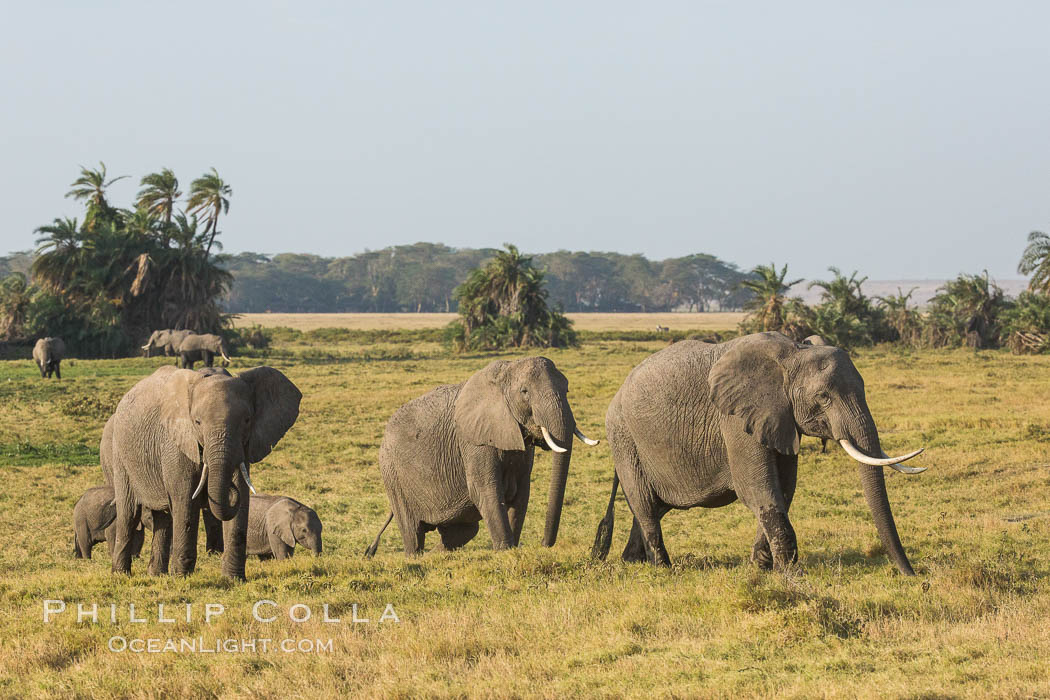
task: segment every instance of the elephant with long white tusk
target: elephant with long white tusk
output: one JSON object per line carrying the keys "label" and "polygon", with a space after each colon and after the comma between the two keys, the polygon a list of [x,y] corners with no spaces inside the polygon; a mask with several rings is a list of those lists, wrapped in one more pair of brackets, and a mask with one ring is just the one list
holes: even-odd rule
{"label": "elephant with long white tusk", "polygon": [[425,533],[437,528],[444,549],[453,550],[469,542],[476,534],[483,519],[496,549],[518,546],[528,502],[535,447],[552,452],[552,469],[543,546],[554,546],[558,531],[574,436],[589,445],[598,444],[580,432],[568,402],[568,381],[548,358],[532,357],[513,362],[495,361],[462,384],[439,387],[401,407],[388,422],[379,454],[380,468],[391,506],[391,514],[365,555],[374,555],[384,530],[395,517],[403,537],[406,555],[422,551]]}
{"label": "elephant with long white tusk", "polygon": [[835,441],[859,464],[862,488],[883,546],[902,574],[914,573],[900,541],[887,496],[883,468],[887,466],[909,475],[925,470],[900,464],[921,454],[922,448],[893,458],[885,454],[865,399],[864,382],[846,352],[811,340],[800,344],[779,333],[760,333],[713,345],[684,340],[649,357],[632,371],[612,401],[605,420],[615,466],[612,497],[597,534],[592,555],[604,559],[611,545],[615,495],[621,483],[635,519],[622,559],[669,565],[659,520],[671,509],[724,506],[738,499],[754,513],[758,526],[751,559],[762,568],[782,568],[797,561],[797,541],[787,514],[796,488],[800,435]]}

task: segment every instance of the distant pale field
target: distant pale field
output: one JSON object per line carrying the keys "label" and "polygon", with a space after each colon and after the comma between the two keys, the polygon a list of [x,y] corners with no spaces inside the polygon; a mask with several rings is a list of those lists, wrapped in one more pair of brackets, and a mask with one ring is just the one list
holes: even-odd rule
{"label": "distant pale field", "polygon": [[[235,327],[258,325],[266,327],[282,326],[304,331],[320,328],[346,328],[358,330],[419,329],[443,327],[458,316],[453,313],[250,313],[239,315],[235,320]],[[567,313],[577,330],[600,331],[623,330],[652,330],[659,325],[674,330],[727,330],[736,328],[745,314],[734,312],[707,313]]]}

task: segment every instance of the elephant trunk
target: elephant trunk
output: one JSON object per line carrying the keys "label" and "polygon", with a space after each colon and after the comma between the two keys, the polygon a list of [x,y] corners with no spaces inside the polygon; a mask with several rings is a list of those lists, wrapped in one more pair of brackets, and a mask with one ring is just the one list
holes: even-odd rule
{"label": "elephant trunk", "polygon": [[575,420],[567,402],[562,398],[556,418],[548,424],[540,423],[546,428],[557,445],[565,450],[560,452],[552,450],[552,462],[551,477],[545,526],[542,544],[546,547],[552,547],[555,543],[559,528],[565,490],[572,452]]}
{"label": "elephant trunk", "polygon": [[[915,575],[901,543],[887,496],[883,467],[860,464],[858,468],[864,496],[871,512],[881,541],[889,556],[903,575]],[[863,453],[870,456],[883,454],[875,425],[869,415],[862,422],[859,435],[849,438]]]}
{"label": "elephant trunk", "polygon": [[239,459],[235,458],[235,453],[231,446],[221,443],[204,450],[204,462],[208,468],[207,481],[208,500],[211,512],[218,520],[227,521],[235,517],[239,509],[240,495],[238,490],[233,483],[235,474],[238,470]]}

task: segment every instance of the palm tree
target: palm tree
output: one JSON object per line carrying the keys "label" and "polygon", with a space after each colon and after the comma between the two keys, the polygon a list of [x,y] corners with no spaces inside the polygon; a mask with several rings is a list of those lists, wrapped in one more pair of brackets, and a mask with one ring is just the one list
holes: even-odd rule
{"label": "palm tree", "polygon": [[206,230],[210,237],[205,251],[209,254],[217,232],[217,224],[220,214],[229,212],[229,199],[232,195],[232,190],[229,185],[222,180],[213,166],[211,171],[194,180],[191,184],[190,194],[187,204],[188,212],[195,214],[203,213],[206,224]]}
{"label": "palm tree", "polygon": [[1018,266],[1018,272],[1025,275],[1032,275],[1029,285],[1030,290],[1039,294],[1050,295],[1050,236],[1043,232],[1033,231],[1028,235],[1028,242]]}
{"label": "palm tree", "polygon": [[[81,166],[80,176],[71,184],[71,188],[65,196],[79,201],[86,200],[89,206],[89,211],[92,207],[99,212],[108,212],[110,208],[105,196],[105,190],[114,183],[129,176],[120,176],[107,180],[107,170],[104,162],[100,161],[98,170],[94,170]],[[86,220],[85,225],[91,228]]]}
{"label": "palm tree", "polygon": [[800,278],[786,282],[787,264],[778,272],[774,263],[767,266],[759,265],[752,270],[753,278],[741,282],[739,286],[752,292],[754,296],[745,304],[745,309],[749,310],[757,318],[763,331],[780,330],[785,324],[784,314],[785,294],[796,284],[804,280]]}
{"label": "palm tree", "polygon": [[24,336],[25,325],[34,289],[28,284],[25,274],[18,272],[13,272],[0,283],[0,338],[10,340]]}
{"label": "palm tree", "polygon": [[171,223],[174,212],[175,203],[182,193],[179,189],[178,180],[171,169],[165,168],[158,173],[151,173],[143,177],[140,182],[142,188],[137,195],[137,206],[148,211],[150,215],[162,220],[166,226]]}
{"label": "palm tree", "polygon": [[55,218],[53,223],[39,227],[34,232],[44,235],[36,240],[38,246],[35,257],[31,265],[31,275],[45,286],[54,289],[61,289],[71,280],[78,266],[82,239],[76,218]]}

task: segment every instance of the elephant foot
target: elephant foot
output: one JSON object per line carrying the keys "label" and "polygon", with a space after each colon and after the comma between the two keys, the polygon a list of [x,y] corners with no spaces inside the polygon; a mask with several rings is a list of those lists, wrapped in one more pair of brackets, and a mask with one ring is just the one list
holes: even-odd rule
{"label": "elephant foot", "polygon": [[751,555],[751,560],[759,569],[768,571],[774,569],[774,563],[772,555],[767,545],[764,547],[754,547]]}
{"label": "elephant foot", "polygon": [[647,562],[648,558],[645,553],[644,549],[638,550],[628,547],[623,552],[621,556],[622,561],[629,563],[638,563]]}

